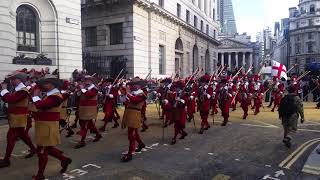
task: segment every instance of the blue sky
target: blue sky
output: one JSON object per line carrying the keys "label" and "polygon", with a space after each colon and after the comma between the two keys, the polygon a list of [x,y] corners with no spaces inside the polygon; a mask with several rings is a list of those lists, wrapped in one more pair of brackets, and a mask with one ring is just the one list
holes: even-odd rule
{"label": "blue sky", "polygon": [[[255,38],[256,33],[262,30],[266,26],[274,27],[274,22],[279,21],[284,18],[288,17],[289,12],[288,11],[289,7],[294,7],[298,5],[298,0],[232,0],[233,2],[234,11],[237,24],[238,32],[241,33],[246,32],[252,36],[252,38]],[[256,39],[252,39],[253,41]]]}

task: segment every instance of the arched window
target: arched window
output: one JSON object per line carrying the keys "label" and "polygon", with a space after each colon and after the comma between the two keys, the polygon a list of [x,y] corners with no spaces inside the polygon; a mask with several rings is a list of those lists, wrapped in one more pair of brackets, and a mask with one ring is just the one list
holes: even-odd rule
{"label": "arched window", "polygon": [[313,4],[311,5],[310,6],[310,12],[311,14],[315,13],[315,5]]}
{"label": "arched window", "polygon": [[20,51],[30,51],[35,52],[39,49],[37,47],[38,45],[37,39],[38,37],[38,26],[37,24],[38,20],[37,16],[35,12],[31,7],[26,5],[22,5],[17,8],[16,24],[17,38],[17,50]]}

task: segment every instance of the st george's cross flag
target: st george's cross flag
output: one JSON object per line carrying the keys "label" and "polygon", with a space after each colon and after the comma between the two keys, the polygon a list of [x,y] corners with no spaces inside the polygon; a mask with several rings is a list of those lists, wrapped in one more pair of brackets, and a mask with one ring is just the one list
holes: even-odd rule
{"label": "st george's cross flag", "polygon": [[280,79],[284,78],[286,80],[288,79],[287,74],[287,70],[286,66],[278,62],[273,60],[272,62],[272,66],[271,75],[272,77],[276,77]]}

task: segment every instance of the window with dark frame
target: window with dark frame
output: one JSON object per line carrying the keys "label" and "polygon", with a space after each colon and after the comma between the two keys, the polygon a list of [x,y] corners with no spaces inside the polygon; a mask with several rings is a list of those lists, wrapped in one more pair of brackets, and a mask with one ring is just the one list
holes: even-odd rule
{"label": "window with dark frame", "polygon": [[158,3],[160,7],[162,7],[163,9],[164,5],[164,0],[159,0],[159,3]]}
{"label": "window with dark frame", "polygon": [[109,25],[110,29],[110,45],[123,44],[123,25],[122,23],[119,23],[115,24],[111,24]]}
{"label": "window with dark frame", "polygon": [[201,19],[201,24],[200,28],[201,32],[203,32],[203,28],[204,24],[202,20]]}
{"label": "window with dark frame", "polygon": [[165,74],[165,47],[161,45],[159,45],[159,74]]}
{"label": "window with dark frame", "polygon": [[206,34],[209,35],[209,25],[207,23],[206,28]]}
{"label": "window with dark frame", "polygon": [[215,20],[215,9],[213,7],[213,20]]}
{"label": "window with dark frame", "polygon": [[313,39],[313,34],[314,33],[310,32],[308,34],[308,39],[311,40]]}
{"label": "window with dark frame", "polygon": [[180,19],[181,17],[181,6],[178,2],[177,4],[177,15]]}
{"label": "window with dark frame", "polygon": [[97,28],[95,27],[89,27],[85,28],[85,43],[86,47],[92,47],[97,46]]}
{"label": "window with dark frame", "polygon": [[313,53],[313,43],[312,42],[309,42],[307,43],[308,53]]}
{"label": "window with dark frame", "polygon": [[197,23],[198,21],[197,16],[194,16],[194,27],[197,28]]}
{"label": "window with dark frame", "polygon": [[34,10],[30,7],[26,5],[23,5],[18,7],[16,12],[17,14],[16,19],[16,23],[17,43],[17,50],[20,51],[29,51],[34,52],[38,51],[38,41],[37,43],[38,35],[38,27],[37,23],[38,21],[37,16]]}
{"label": "window with dark frame", "polygon": [[315,5],[313,3],[310,7],[310,14],[314,14],[315,12]]}
{"label": "window with dark frame", "polygon": [[190,21],[190,11],[188,10],[186,10],[186,21],[189,25]]}

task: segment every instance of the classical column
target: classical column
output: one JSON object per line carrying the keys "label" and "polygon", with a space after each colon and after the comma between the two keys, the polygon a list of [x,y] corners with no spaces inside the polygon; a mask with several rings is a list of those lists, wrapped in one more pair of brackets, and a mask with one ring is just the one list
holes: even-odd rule
{"label": "classical column", "polygon": [[253,64],[253,57],[252,53],[250,53],[249,58],[249,63],[251,67]]}
{"label": "classical column", "polygon": [[223,65],[224,65],[224,53],[221,53],[221,59],[220,64]]}
{"label": "classical column", "polygon": [[242,64],[244,67],[245,69],[246,65],[245,54],[243,51],[242,58]]}
{"label": "classical column", "polygon": [[236,68],[239,68],[238,55],[239,55],[238,52],[235,52],[235,58],[236,64]]}
{"label": "classical column", "polygon": [[228,62],[229,70],[232,70],[231,57],[231,53],[228,53]]}

